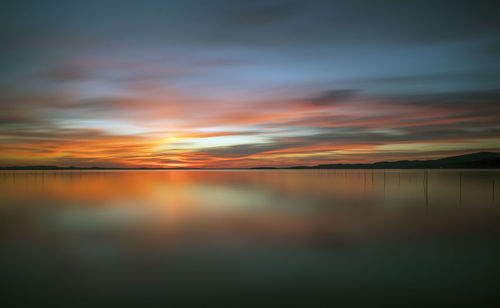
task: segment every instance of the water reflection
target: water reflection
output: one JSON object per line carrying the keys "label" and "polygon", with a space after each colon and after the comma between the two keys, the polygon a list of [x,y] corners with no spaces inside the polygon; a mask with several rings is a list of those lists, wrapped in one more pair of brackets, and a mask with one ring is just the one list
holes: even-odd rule
{"label": "water reflection", "polygon": [[[10,294],[20,294],[19,301],[51,303],[55,294],[62,304],[84,298],[88,302],[124,303],[142,305],[146,299],[175,305],[224,301],[257,304],[263,299],[280,303],[347,303],[363,305],[368,303],[403,304],[408,296],[413,296],[415,305],[441,302],[447,304],[496,300],[495,275],[499,274],[499,202],[495,197],[500,171],[475,170],[272,170],[188,171],[0,171],[0,239],[2,280]],[[362,289],[363,299],[357,295]]]}

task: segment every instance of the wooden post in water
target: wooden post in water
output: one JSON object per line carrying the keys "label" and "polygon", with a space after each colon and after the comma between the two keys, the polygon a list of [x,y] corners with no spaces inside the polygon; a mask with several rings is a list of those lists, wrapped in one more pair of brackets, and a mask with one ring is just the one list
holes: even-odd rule
{"label": "wooden post in water", "polygon": [[428,171],[426,168],[425,173],[425,192],[426,206],[427,211],[428,209],[429,204],[428,199]]}
{"label": "wooden post in water", "polygon": [[495,203],[495,179],[493,179],[492,182],[492,205],[496,204]]}
{"label": "wooden post in water", "polygon": [[460,171],[459,176],[459,206],[461,206],[462,200],[462,174]]}
{"label": "wooden post in water", "polygon": [[366,169],[363,170],[364,180],[364,193],[366,193]]}
{"label": "wooden post in water", "polygon": [[384,169],[384,200],[386,197],[386,169]]}

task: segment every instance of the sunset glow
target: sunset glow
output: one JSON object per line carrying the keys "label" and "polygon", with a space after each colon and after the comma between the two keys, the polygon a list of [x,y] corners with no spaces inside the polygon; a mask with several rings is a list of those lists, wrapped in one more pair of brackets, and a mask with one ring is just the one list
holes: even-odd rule
{"label": "sunset glow", "polygon": [[[499,66],[498,55],[491,50],[497,45],[498,20],[472,26],[464,36],[462,27],[454,27],[463,8],[459,7],[447,17],[416,26],[386,17],[399,14],[403,20],[428,12],[426,4],[410,10],[403,5],[381,4],[377,8],[319,1],[308,4],[292,2],[258,1],[251,5],[220,1],[207,6],[197,2],[169,1],[142,6],[137,12],[131,3],[110,1],[96,9],[98,2],[35,2],[31,18],[20,20],[24,10],[22,4],[9,4],[2,17],[2,70],[0,82],[0,166],[49,165],[92,167],[247,167],[309,165],[343,162],[368,162],[403,159],[428,159],[477,151],[496,151],[500,149]],[[325,13],[334,11],[368,18],[334,21]],[[384,24],[370,24],[368,20],[385,20]],[[490,20],[485,12],[480,18]]]}

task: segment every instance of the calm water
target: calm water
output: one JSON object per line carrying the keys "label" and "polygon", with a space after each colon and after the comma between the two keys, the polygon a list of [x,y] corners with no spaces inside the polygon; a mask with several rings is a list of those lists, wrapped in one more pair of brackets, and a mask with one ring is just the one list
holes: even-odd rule
{"label": "calm water", "polygon": [[180,171],[21,171],[0,171],[0,264],[2,301],[29,307],[62,305],[68,307],[78,305],[90,307],[171,306],[274,306],[327,307],[333,304],[344,306],[454,306],[493,303],[500,298],[497,294],[500,269],[500,171],[482,170],[304,170]]}

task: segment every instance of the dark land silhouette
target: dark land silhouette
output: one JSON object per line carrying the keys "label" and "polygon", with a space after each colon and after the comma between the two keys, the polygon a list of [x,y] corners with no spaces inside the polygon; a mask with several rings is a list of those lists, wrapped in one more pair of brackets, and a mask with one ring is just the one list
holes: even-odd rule
{"label": "dark land silhouette", "polygon": [[492,152],[478,152],[476,153],[448,157],[432,160],[405,160],[390,162],[381,162],[362,164],[323,164],[310,167],[306,166],[289,167],[291,169],[435,169],[439,168],[448,169],[475,168],[491,168],[493,169],[500,168],[500,153]]}

